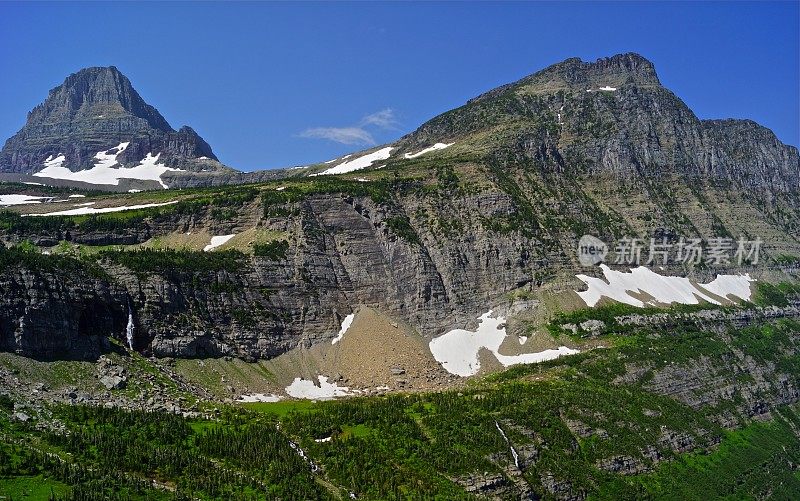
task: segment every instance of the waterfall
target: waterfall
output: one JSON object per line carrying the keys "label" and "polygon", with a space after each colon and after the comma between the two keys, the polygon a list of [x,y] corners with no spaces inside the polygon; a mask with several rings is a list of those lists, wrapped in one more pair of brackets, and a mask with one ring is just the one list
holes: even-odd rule
{"label": "waterfall", "polygon": [[130,350],[134,350],[134,345],[133,347],[134,339],[134,334],[135,328],[133,314],[130,299],[128,299],[128,321],[126,329],[126,335],[128,346]]}
{"label": "waterfall", "polygon": [[505,441],[508,445],[513,457],[515,466],[519,469],[519,461],[518,454],[502,429],[499,425],[497,421],[495,421],[496,427],[502,436]]}
{"label": "waterfall", "polygon": [[298,444],[291,440],[288,441],[290,447],[297,452],[297,453],[305,462],[309,464],[312,472],[316,472],[320,469]]}

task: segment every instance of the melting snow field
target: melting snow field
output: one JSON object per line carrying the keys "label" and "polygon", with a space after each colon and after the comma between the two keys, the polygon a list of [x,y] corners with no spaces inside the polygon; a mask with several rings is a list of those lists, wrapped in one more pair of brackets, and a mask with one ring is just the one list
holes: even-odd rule
{"label": "melting snow field", "polygon": [[216,236],[212,236],[210,243],[203,248],[203,251],[211,251],[227,242],[236,235],[232,234],[230,235]]}
{"label": "melting snow field", "polygon": [[10,194],[6,195],[0,195],[0,206],[20,205],[29,204],[39,204],[46,200],[51,200],[53,197],[45,197],[33,196],[17,194]]}
{"label": "melting snow field", "polygon": [[[615,271],[604,265],[600,265],[606,279],[577,275],[589,288],[585,291],[576,292],[588,306],[593,307],[604,297],[623,303],[639,307],[673,303],[686,304],[699,304],[701,299],[713,304],[720,305],[719,301],[708,293],[725,298],[732,295],[744,300],[749,300],[751,295],[750,285],[753,280],[749,275],[718,275],[715,280],[707,284],[693,284],[688,278],[660,275],[643,266],[632,269],[628,272]],[[653,299],[644,302],[630,294],[649,294]]]}
{"label": "melting snow field", "polygon": [[332,339],[332,344],[334,345],[343,338],[344,335],[351,325],[354,318],[355,314],[348,314],[344,319],[341,325],[341,328],[336,338]]}
{"label": "melting snow field", "polygon": [[282,397],[272,394],[254,393],[256,394],[248,394],[242,395],[235,401],[240,402],[267,402],[272,403],[280,401]]}
{"label": "melting snow field", "polygon": [[64,155],[60,155],[54,158],[49,157],[44,163],[45,168],[32,176],[79,181],[94,184],[117,185],[121,179],[152,180],[159,182],[164,189],[168,187],[161,179],[161,175],[169,171],[180,171],[181,169],[170,168],[158,163],[160,153],[154,156],[150,153],[135,166],[131,167],[113,167],[118,164],[117,159],[118,155],[125,151],[130,143],[124,142],[115,147],[105,151],[98,152],[94,157],[96,161],[94,167],[74,172],[63,166],[65,159]]}
{"label": "melting snow field", "polygon": [[479,317],[480,322],[477,331],[469,331],[461,329],[456,329],[434,339],[428,344],[434,357],[448,372],[464,377],[476,374],[480,368],[479,353],[482,348],[488,349],[504,367],[519,364],[535,363],[550,360],[563,355],[578,353],[578,351],[563,346],[556,349],[551,349],[536,353],[528,353],[517,355],[503,355],[499,353],[499,348],[507,336],[504,325],[505,318],[499,316],[493,319],[491,310]]}
{"label": "melting snow field", "polygon": [[304,399],[331,399],[337,397],[350,395],[349,387],[340,387],[334,383],[328,383],[328,377],[319,375],[318,377],[319,387],[311,380],[305,380],[298,377],[294,379],[291,385],[285,388],[286,393],[292,397]]}
{"label": "melting snow field", "polygon": [[54,158],[52,155],[49,155],[47,159],[44,162],[44,166],[47,167],[60,168],[65,160],[65,156],[62,154],[60,154]]}
{"label": "melting snow field", "polygon": [[385,160],[389,158],[394,147],[386,147],[372,153],[344,162],[311,176],[338,174],[341,174],[363,169],[371,166],[374,161]]}
{"label": "melting snow field", "polygon": [[[110,207],[102,208],[82,207],[75,209],[44,213],[27,214],[24,216],[50,216],[61,215],[65,216],[80,215],[94,214],[114,212],[163,206],[177,203],[177,201],[169,201],[171,202],[146,204],[127,206]],[[90,202],[86,204],[78,204],[83,205],[94,204],[94,202]]]}
{"label": "melting snow field", "polygon": [[411,159],[416,158],[426,153],[433,151],[444,149],[454,144],[453,142],[448,144],[444,143],[437,143],[432,146],[424,149],[418,152],[413,154],[407,153],[403,156],[407,159]]}

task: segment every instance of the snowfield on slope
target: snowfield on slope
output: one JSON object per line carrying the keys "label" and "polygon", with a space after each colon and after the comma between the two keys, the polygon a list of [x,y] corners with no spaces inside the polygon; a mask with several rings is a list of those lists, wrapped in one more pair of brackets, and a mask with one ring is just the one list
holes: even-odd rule
{"label": "snowfield on slope", "polygon": [[126,150],[130,143],[125,141],[116,147],[96,153],[94,157],[96,161],[92,168],[74,172],[63,166],[65,158],[63,154],[54,158],[48,157],[42,170],[33,174],[33,176],[84,182],[92,184],[111,185],[119,185],[120,179],[152,180],[157,181],[164,189],[169,187],[160,179],[163,173],[173,171],[181,171],[181,169],[171,168],[158,163],[160,153],[154,156],[150,153],[135,166],[131,167],[113,167],[118,164],[117,157]]}
{"label": "snowfield on slope", "polygon": [[311,176],[327,175],[348,173],[370,167],[375,161],[385,160],[389,158],[394,147],[386,147],[372,153],[346,161],[316,174],[311,174]]}
{"label": "snowfield on slope", "polygon": [[332,344],[334,345],[343,338],[344,335],[349,328],[356,314],[348,314],[344,319],[341,324],[341,328],[336,338],[332,339]]}
{"label": "snowfield on slope", "polygon": [[347,396],[351,394],[348,387],[340,387],[334,383],[328,383],[328,377],[320,375],[318,377],[319,387],[311,380],[306,380],[299,377],[295,378],[291,385],[285,388],[286,393],[290,396],[295,398],[319,400],[330,399],[342,396]]}
{"label": "snowfield on slope", "polygon": [[253,394],[244,394],[239,397],[236,401],[246,403],[260,402],[264,402],[273,403],[282,400],[282,397],[274,394],[255,393]]}
{"label": "snowfield on slope", "polygon": [[416,158],[426,153],[438,150],[444,149],[456,143],[437,143],[432,146],[424,149],[418,152],[413,154],[407,153],[403,156],[407,159],[411,159]]}
{"label": "snowfield on slope", "polygon": [[[82,207],[75,209],[44,213],[34,213],[24,215],[33,217],[40,216],[65,216],[82,215],[106,213],[147,208],[164,206],[174,204],[178,202],[177,200],[173,201],[160,203],[155,203],[127,206],[110,207],[102,208]],[[83,205],[93,204],[96,202],[90,202],[86,204],[78,204]]]}
{"label": "snowfield on slope", "polygon": [[[600,265],[605,279],[581,275],[575,275],[589,287],[586,291],[576,291],[589,307],[593,307],[604,297],[626,304],[639,307],[654,306],[661,304],[699,304],[701,299],[717,306],[722,303],[710,294],[723,298],[732,295],[743,300],[749,300],[751,296],[750,285],[754,280],[748,275],[718,275],[715,280],[707,284],[696,284],[684,277],[659,275],[643,265],[632,269],[628,272],[614,271],[606,265]],[[653,298],[648,300],[640,299],[631,294],[641,295],[646,294]]]}
{"label": "snowfield on slope", "polygon": [[229,240],[235,236],[235,234],[229,234],[231,235],[216,236],[212,236],[209,244],[202,249],[207,252],[213,250],[229,241]]}
{"label": "snowfield on slope", "polygon": [[50,154],[44,162],[44,167],[50,167],[57,168],[62,167],[62,165],[66,159],[63,154],[59,154],[58,156],[54,157]]}
{"label": "snowfield on slope", "polygon": [[535,363],[550,360],[560,356],[578,353],[578,351],[564,346],[557,348],[534,353],[526,353],[518,355],[504,355],[499,353],[499,348],[507,336],[504,324],[506,320],[503,316],[492,317],[492,310],[478,317],[480,324],[476,331],[457,329],[448,332],[430,341],[429,346],[434,357],[449,373],[464,377],[476,375],[480,369],[479,351],[486,347],[505,368],[513,365]]}
{"label": "snowfield on slope", "polygon": [[16,194],[9,194],[5,195],[0,195],[0,206],[20,205],[31,204],[41,204],[43,201],[52,200],[53,197],[45,197]]}

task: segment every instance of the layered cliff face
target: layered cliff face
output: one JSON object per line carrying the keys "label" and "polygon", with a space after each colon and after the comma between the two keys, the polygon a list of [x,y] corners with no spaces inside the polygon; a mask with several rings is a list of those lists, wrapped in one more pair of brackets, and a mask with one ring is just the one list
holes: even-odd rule
{"label": "layered cliff face", "polygon": [[117,285],[87,273],[75,273],[76,269],[60,268],[43,269],[34,267],[23,267],[0,272],[0,288],[3,292],[0,302],[0,350],[18,353],[45,359],[96,359],[102,352],[110,350],[110,333],[124,333],[127,316],[125,307],[126,291]]}
{"label": "layered cliff face", "polygon": [[23,128],[6,142],[0,155],[0,172],[32,174],[42,171],[46,166],[64,167],[72,171],[90,169],[98,163],[97,154],[109,151],[124,143],[129,144],[116,155],[115,167],[132,167],[140,164],[148,157],[158,157],[157,163],[168,167],[186,170],[212,170],[222,168],[211,148],[191,127],[183,126],[176,132],[155,108],[145,102],[122,73],[114,66],[87,68],[69,76],[63,84],[51,90],[46,100],[31,111]]}
{"label": "layered cliff face", "polygon": [[[460,201],[453,209],[474,220],[461,236],[444,240],[434,227],[421,226],[419,235],[409,221],[405,211],[430,209],[435,202],[409,194],[405,206],[375,202],[372,198],[344,192],[314,195],[300,200],[264,205],[254,202],[239,208],[237,216],[226,221],[214,221],[213,207],[189,216],[166,216],[149,219],[122,230],[70,229],[24,233],[24,237],[40,245],[54,245],[61,240],[83,245],[135,245],[175,233],[239,234],[256,229],[288,244],[284,252],[270,257],[237,253],[231,266],[222,265],[203,270],[175,268],[144,269],[128,263],[122,254],[100,262],[108,277],[99,285],[61,283],[63,297],[92,296],[92,300],[105,305],[99,311],[115,311],[115,323],[107,333],[124,341],[124,326],[118,322],[130,296],[137,328],[135,348],[155,355],[185,357],[230,355],[248,359],[271,358],[294,348],[331,340],[344,318],[359,306],[372,306],[405,318],[424,334],[434,334],[489,307],[493,298],[533,281],[538,252],[527,238],[512,233],[505,235],[491,234],[476,221],[480,218],[509,210],[511,200],[500,194],[475,195]],[[34,321],[45,320],[50,294],[47,279],[24,282],[38,293],[27,295],[22,284],[8,289],[8,296],[26,305],[8,309],[3,335],[9,338],[5,346],[20,353],[38,355],[35,347],[9,340],[26,336],[23,327]],[[19,276],[37,276],[37,270],[5,271],[15,283],[22,280]],[[112,296],[98,293],[110,287],[121,287],[127,294]],[[211,253],[198,255],[198,259],[214,259]],[[39,332],[58,330],[42,324]],[[64,347],[68,351],[80,354],[81,348]],[[96,290],[98,294],[88,294],[83,287]]]}
{"label": "layered cliff face", "polygon": [[[578,306],[575,291],[583,286],[574,273],[596,273],[577,264],[576,243],[582,234],[615,235],[688,234],[707,239],[723,231],[733,235],[761,235],[765,242],[760,265],[746,268],[706,265],[690,269],[672,263],[659,273],[690,276],[704,284],[717,274],[746,271],[756,279],[792,274],[792,266],[780,260],[800,255],[800,243],[774,222],[775,214],[753,205],[744,197],[714,188],[699,188],[694,192],[676,182],[671,196],[686,198],[686,206],[677,212],[659,207],[660,198],[649,201],[621,192],[631,205],[613,208],[603,205],[608,182],[583,190],[576,184],[549,185],[533,171],[519,169],[520,181],[501,174],[507,170],[477,170],[473,162],[418,161],[411,177],[397,182],[390,171],[357,174],[368,181],[315,178],[256,187],[236,203],[237,187],[187,194],[179,203],[131,213],[81,217],[1,219],[0,223],[9,246],[27,240],[54,255],[39,258],[56,260],[58,254],[75,255],[80,266],[100,267],[103,275],[75,274],[69,267],[46,272],[11,261],[0,273],[7,283],[1,333],[4,349],[36,357],[55,353],[25,339],[49,338],[70,357],[95,356],[100,345],[86,351],[69,333],[80,333],[84,303],[103,317],[94,323],[124,343],[128,304],[133,312],[135,326],[134,349],[159,356],[182,357],[233,356],[249,360],[272,358],[299,346],[331,343],[345,317],[364,305],[406,321],[427,338],[460,326],[475,327],[475,317],[491,309],[507,307],[513,298],[524,298],[533,316],[544,313],[542,301],[562,301]],[[214,235],[233,235],[230,245],[211,252],[200,251]],[[727,212],[738,216],[719,226]],[[72,312],[54,318],[52,311]]]}

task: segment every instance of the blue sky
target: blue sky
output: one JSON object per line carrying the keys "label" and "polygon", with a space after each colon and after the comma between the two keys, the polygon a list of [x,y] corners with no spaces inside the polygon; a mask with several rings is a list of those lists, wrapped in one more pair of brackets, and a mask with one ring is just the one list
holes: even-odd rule
{"label": "blue sky", "polygon": [[750,118],[774,130],[783,143],[800,144],[800,64],[799,3],[631,3],[328,3],[0,3],[0,138],[11,137],[23,124],[27,113],[69,74],[85,66],[115,65],[128,76],[144,99],[158,109],[174,127],[190,124],[207,140],[224,163],[245,170],[305,164],[396,139],[437,114],[461,105],[476,95],[574,55],[588,61],[622,52],[637,52],[654,62],[662,83],[684,100],[700,118]]}

